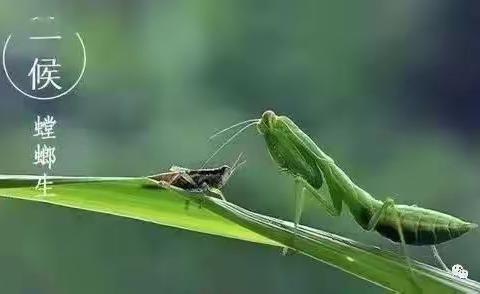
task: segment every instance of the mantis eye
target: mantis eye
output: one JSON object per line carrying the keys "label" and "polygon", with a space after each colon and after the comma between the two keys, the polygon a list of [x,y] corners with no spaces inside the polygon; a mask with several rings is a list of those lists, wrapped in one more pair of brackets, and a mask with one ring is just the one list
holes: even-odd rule
{"label": "mantis eye", "polygon": [[270,110],[265,111],[262,115],[262,121],[269,122],[273,121],[272,120],[276,118],[276,114],[272,111]]}

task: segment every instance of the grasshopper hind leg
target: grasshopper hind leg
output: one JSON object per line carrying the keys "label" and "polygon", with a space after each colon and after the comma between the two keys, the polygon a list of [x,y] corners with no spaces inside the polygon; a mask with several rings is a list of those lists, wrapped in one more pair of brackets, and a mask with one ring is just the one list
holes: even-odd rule
{"label": "grasshopper hind leg", "polygon": [[[152,181],[156,183],[160,188],[165,189],[167,190],[172,188],[171,183],[164,181],[158,181],[149,179]],[[190,200],[188,199],[186,199],[184,204],[184,208],[187,212],[189,210],[190,206]]]}

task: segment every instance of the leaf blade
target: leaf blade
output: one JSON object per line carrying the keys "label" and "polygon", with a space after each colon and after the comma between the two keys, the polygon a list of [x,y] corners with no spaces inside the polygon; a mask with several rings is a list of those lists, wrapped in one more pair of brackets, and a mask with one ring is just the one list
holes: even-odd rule
{"label": "leaf blade", "polygon": [[[33,189],[38,178],[34,176],[0,176],[0,196],[10,198],[34,201],[110,214],[198,232],[275,246],[289,246],[309,256],[387,289],[403,292],[417,291],[418,283],[423,291],[448,293],[469,292],[480,292],[480,284],[473,281],[460,280],[443,271],[415,261],[414,267],[416,282],[411,280],[408,269],[402,258],[394,254],[332,234],[300,225],[298,234],[294,241],[294,228],[292,223],[251,212],[233,204],[215,198],[184,195],[172,190],[161,190],[142,178],[95,178],[57,177],[52,191],[55,195],[46,197],[40,196],[38,191]],[[186,209],[185,200],[190,200],[192,204]],[[197,207],[200,201],[204,208]]]}

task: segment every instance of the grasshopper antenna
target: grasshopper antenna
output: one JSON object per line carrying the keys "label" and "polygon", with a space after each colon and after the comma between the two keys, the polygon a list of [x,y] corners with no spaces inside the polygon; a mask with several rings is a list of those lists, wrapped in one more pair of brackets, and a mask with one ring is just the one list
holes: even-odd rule
{"label": "grasshopper antenna", "polygon": [[219,131],[214,134],[208,138],[211,140],[216,137],[238,126],[248,123],[256,122],[260,120],[258,119],[249,119],[235,124]]}
{"label": "grasshopper antenna", "polygon": [[201,168],[204,168],[210,161],[212,159],[226,146],[231,142],[239,135],[244,131],[250,127],[256,124],[258,124],[259,120],[257,119],[253,121],[244,126],[238,131],[234,134],[217,149],[203,164]]}
{"label": "grasshopper antenna", "polygon": [[236,160],[233,164],[232,167],[231,174],[235,173],[233,172],[235,171],[244,164],[246,163],[246,160],[240,161],[243,155],[243,152],[241,152]]}
{"label": "grasshopper antenna", "polygon": [[244,164],[246,163],[246,160],[240,161],[243,155],[243,151],[242,153],[240,153],[236,160],[233,164],[232,167],[228,173],[223,180],[224,180],[224,182],[228,181],[229,178],[233,175],[236,170]]}

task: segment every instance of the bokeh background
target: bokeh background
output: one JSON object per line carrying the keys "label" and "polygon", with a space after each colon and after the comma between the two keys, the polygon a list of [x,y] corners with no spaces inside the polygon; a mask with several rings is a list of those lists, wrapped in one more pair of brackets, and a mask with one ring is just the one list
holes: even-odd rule
{"label": "bokeh background", "polygon": [[[363,187],[378,198],[394,197],[399,202],[440,210],[480,223],[480,115],[480,82],[480,4],[476,2],[432,1],[210,1],[127,1],[121,0],[53,1],[2,0],[0,12],[0,36],[3,42],[9,34],[36,26],[28,23],[30,17],[54,15],[61,30],[81,32],[86,44],[88,61],[85,77],[70,96],[44,103],[27,98],[15,91],[2,72],[0,76],[0,174],[38,174],[42,171],[31,163],[36,142],[31,133],[36,114],[53,114],[58,121],[54,175],[141,176],[163,171],[173,164],[197,168],[224,139],[208,142],[207,138],[215,131],[239,121],[258,117],[268,108],[292,118]],[[384,293],[380,288],[301,255],[282,257],[277,249],[104,215],[10,200],[0,200],[0,286],[2,293],[293,293]],[[261,139],[252,128],[216,158],[212,165],[232,162],[240,152],[244,152],[248,163],[232,178],[224,192],[232,202],[270,216],[292,219],[294,200],[292,179],[280,174],[268,155]],[[314,201],[309,201],[302,223],[395,251],[399,248],[374,233],[363,232],[346,213],[340,218],[329,218]],[[475,232],[438,247],[447,264],[462,264],[474,279],[480,279],[479,232]],[[410,253],[424,262],[434,263],[428,248],[410,247]],[[27,57],[20,47],[11,68],[20,73]],[[63,50],[64,62],[76,63],[79,52]],[[78,73],[65,67],[62,74],[71,77]]]}

